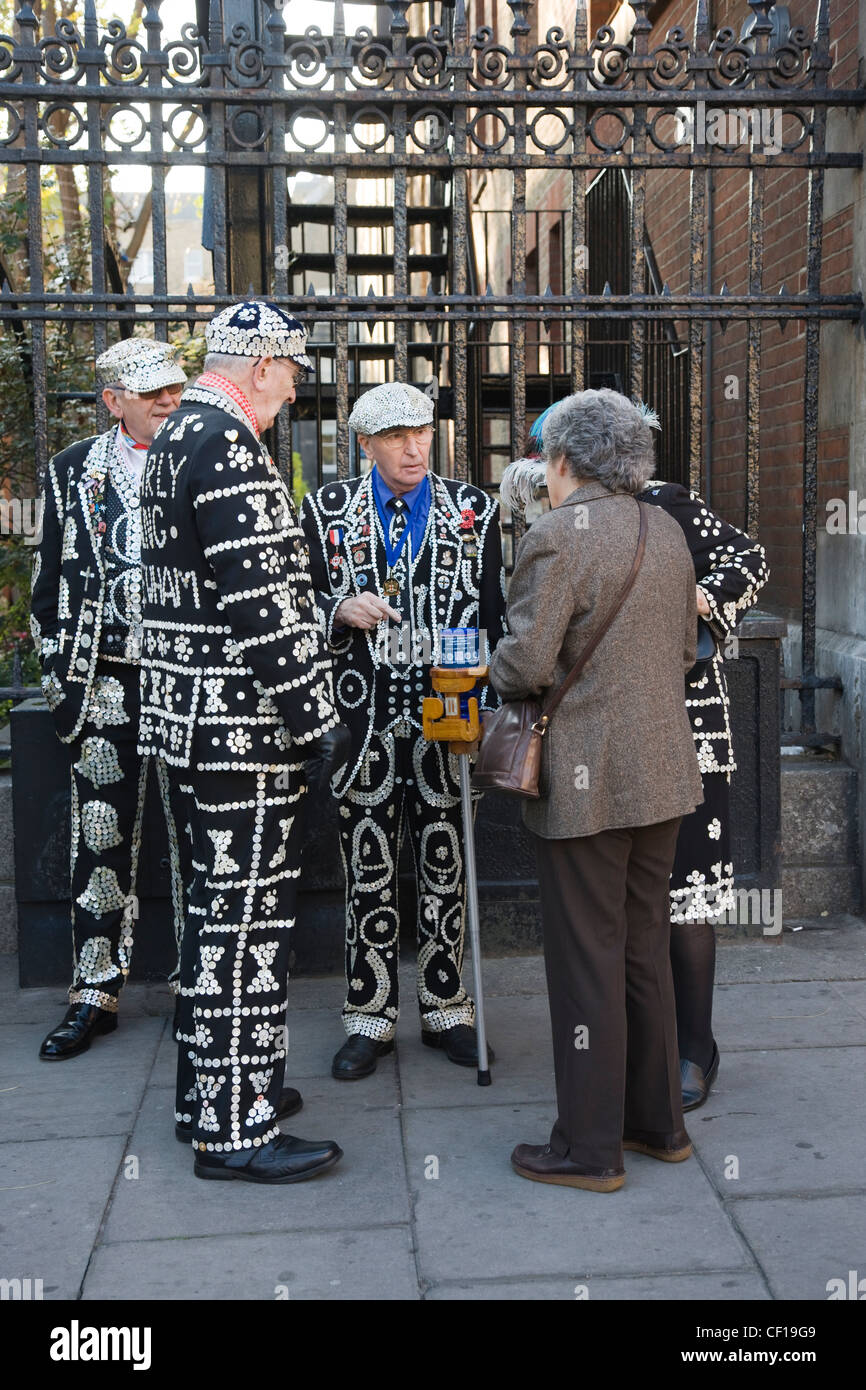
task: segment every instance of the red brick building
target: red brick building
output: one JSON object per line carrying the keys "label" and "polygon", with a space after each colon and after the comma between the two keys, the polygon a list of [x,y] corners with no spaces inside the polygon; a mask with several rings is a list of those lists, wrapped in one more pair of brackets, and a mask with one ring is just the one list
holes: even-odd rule
{"label": "red brick building", "polygon": [[[818,692],[816,727],[840,737],[842,755],[858,769],[866,764],[866,730],[860,713],[866,693],[866,499],[866,414],[866,325],[839,318],[821,323],[817,432],[818,488],[816,669],[819,676],[841,678],[842,689]],[[803,579],[806,321],[765,319],[757,327],[757,486],[751,504],[752,526],[767,549],[772,575],[760,605],[789,621],[784,649],[787,674],[799,677]],[[642,392],[662,414],[661,473],[696,480],[711,506],[739,526],[747,523],[748,325],[744,318],[704,324],[702,381],[703,437],[696,452],[681,428],[687,415],[688,323],[674,322],[666,377],[649,372]],[[701,292],[709,294],[807,293],[809,169],[772,163],[776,136],[788,147],[809,134],[789,110],[775,129],[765,164],[761,275],[749,285],[749,169],[719,160],[708,178]],[[861,294],[866,286],[866,179],[862,167],[828,167],[824,175],[820,295]],[[647,172],[645,218],[648,290],[683,295],[690,288],[690,170],[668,167]],[[570,286],[571,171],[553,168],[527,174],[526,292],[568,293]],[[863,152],[866,144],[863,89],[866,72],[866,7],[861,0],[829,0],[829,88],[858,93],[843,106],[827,106],[827,151]],[[615,294],[628,292],[630,174],[600,163],[586,174],[588,293],[599,294],[606,280]],[[474,173],[470,195],[480,285],[489,277],[495,292],[509,292],[511,171]],[[592,311],[584,385],[615,384],[631,395],[627,350],[628,327],[610,325]],[[527,423],[548,398],[569,389],[567,363],[560,362],[554,336],[530,324],[527,331]],[[784,51],[794,65],[814,40],[818,0],[794,0],[769,9],[769,52]],[[748,0],[705,0],[710,56],[749,48],[756,15]],[[647,51],[668,45],[673,61],[695,34],[697,0],[658,0],[648,7]],[[528,11],[530,48],[545,43],[556,25],[568,40],[574,33],[575,8],[571,0],[541,0]],[[600,25],[610,24],[618,44],[629,46],[635,11],[618,0],[590,0],[588,43],[592,44]],[[501,0],[477,0],[467,5],[470,29],[487,23],[508,48],[515,12]],[[488,481],[495,481],[511,444],[506,422],[492,413],[486,427]],[[616,117],[603,114],[596,129],[616,141]],[[788,695],[787,726],[798,728],[799,699]],[[826,526],[843,506],[847,527]],[[860,776],[860,825],[866,825],[866,806]],[[604,193],[599,217],[590,206]],[[497,350],[507,372],[505,344]],[[804,94],[805,121],[813,119]]]}

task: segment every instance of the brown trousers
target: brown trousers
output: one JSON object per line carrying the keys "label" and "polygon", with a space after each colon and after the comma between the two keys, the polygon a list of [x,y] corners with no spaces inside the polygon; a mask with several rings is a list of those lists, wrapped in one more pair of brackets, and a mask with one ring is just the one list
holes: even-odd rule
{"label": "brown trousers", "polygon": [[622,1127],[651,1131],[664,1139],[683,1128],[675,1006],[669,955],[669,882],[680,822],[679,818],[647,826],[603,831],[593,835],[561,840],[536,838],[546,968],[553,1039],[558,1115],[549,1143],[555,1152],[589,1168],[623,1168]]}

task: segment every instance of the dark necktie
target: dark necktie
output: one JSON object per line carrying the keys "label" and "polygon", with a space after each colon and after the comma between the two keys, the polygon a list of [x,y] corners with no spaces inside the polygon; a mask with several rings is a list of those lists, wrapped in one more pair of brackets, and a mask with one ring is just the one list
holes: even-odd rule
{"label": "dark necktie", "polygon": [[[387,509],[391,514],[389,526],[389,542],[393,554],[404,535],[408,522],[408,508],[401,498],[393,497],[388,500]],[[408,620],[408,611],[406,597],[409,581],[407,549],[404,545],[399,558],[403,563],[403,576],[399,593],[388,597],[389,605],[403,615],[404,622]]]}
{"label": "dark necktie", "polygon": [[389,527],[389,540],[392,548],[396,548],[405,530],[408,521],[406,504],[401,498],[391,497],[387,504],[387,508],[392,514]]}

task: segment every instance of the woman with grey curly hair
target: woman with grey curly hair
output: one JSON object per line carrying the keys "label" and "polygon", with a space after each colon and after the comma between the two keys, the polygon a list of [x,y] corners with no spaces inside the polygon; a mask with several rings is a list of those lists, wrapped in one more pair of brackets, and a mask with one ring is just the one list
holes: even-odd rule
{"label": "woman with grey curly hair", "polygon": [[680,1162],[692,1154],[681,1108],[674,999],[668,951],[668,885],[680,823],[701,799],[700,775],[683,699],[683,675],[696,657],[696,605],[693,567],[681,530],[660,509],[637,504],[630,490],[653,469],[651,423],[637,406],[613,391],[587,391],[568,398],[552,409],[544,425],[545,478],[552,509],[534,522],[520,543],[508,598],[508,630],[491,658],[490,680],[505,702],[545,696],[558,688],[608,618],[636,564],[632,585],[577,679],[564,694],[542,737],[542,798],[524,803],[524,819],[535,840],[554,1051],[558,1116],[547,1145],[519,1144],[511,1158],[517,1173],[532,1180],[608,1192],[623,1186],[623,1149],[637,1150],[667,1162]]}
{"label": "woman with grey curly hair", "polygon": [[[730,731],[729,702],[721,648],[744,614],[753,606],[769,574],[763,547],[709,509],[701,497],[678,484],[653,480],[654,461],[648,460],[645,473],[637,463],[622,472],[623,486],[643,502],[662,508],[679,524],[689,546],[695,570],[697,609],[715,639],[713,650],[696,663],[686,677],[686,706],[696,746],[705,800],[681,824],[670,884],[671,958],[677,1014],[683,1111],[703,1105],[718,1071],[719,1053],[711,1027],[716,952],[714,926],[734,904],[734,872],[730,844],[729,780],[736,769]],[[515,512],[525,512],[528,503],[539,500],[546,485],[546,463],[538,456],[516,461],[505,470],[500,493],[503,504]],[[563,434],[560,422],[556,439],[544,428],[555,407],[550,407],[533,424],[529,442],[538,448],[561,446]],[[640,406],[650,426],[659,428],[656,415]],[[621,407],[617,417],[627,420],[628,412]]]}

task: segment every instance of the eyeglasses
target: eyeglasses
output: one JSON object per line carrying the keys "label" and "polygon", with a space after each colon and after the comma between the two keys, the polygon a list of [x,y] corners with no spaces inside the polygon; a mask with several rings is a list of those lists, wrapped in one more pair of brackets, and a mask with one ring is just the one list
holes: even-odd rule
{"label": "eyeglasses", "polygon": [[179,398],[183,391],[183,384],[173,384],[148,391],[132,391],[122,386],[116,386],[109,388],[119,395],[130,395],[151,403],[158,400],[166,390],[172,398]]}
{"label": "eyeglasses", "polygon": [[135,394],[141,400],[158,400],[165,390],[171,396],[181,396],[183,392],[183,386],[182,385],[162,386],[157,386],[156,391],[136,391]]}
{"label": "eyeglasses", "polygon": [[[292,385],[296,388],[302,385],[307,379],[307,371],[294,362],[292,358],[274,358],[273,360],[290,368],[292,375]],[[258,359],[261,361],[265,359]]]}

